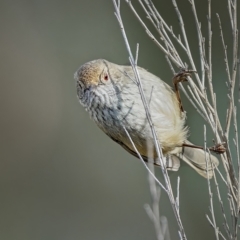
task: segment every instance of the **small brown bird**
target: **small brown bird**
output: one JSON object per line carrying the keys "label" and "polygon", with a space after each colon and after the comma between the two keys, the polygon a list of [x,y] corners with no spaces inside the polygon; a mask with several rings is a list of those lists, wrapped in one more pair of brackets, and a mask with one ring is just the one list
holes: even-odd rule
{"label": "small brown bird", "polygon": [[[139,152],[146,162],[148,158],[147,142],[150,141],[153,145],[153,138],[146,114],[135,78],[135,75],[131,66],[121,66],[102,59],[98,59],[86,63],[79,68],[74,76],[77,83],[77,94],[80,102],[85,108],[98,126],[101,129],[113,140],[119,144],[130,153],[137,157],[137,155],[124,129],[124,126],[129,133]],[[177,171],[180,165],[179,157],[183,160],[204,177],[212,177],[213,173],[213,168],[217,166],[218,162],[217,158],[211,155],[212,164],[209,163],[207,168],[205,158],[205,154],[204,150],[183,146],[192,144],[187,141],[188,130],[185,126],[185,115],[181,110],[181,105],[178,98],[178,94],[172,90],[170,86],[154,75],[142,68],[138,67],[138,70],[146,99],[149,104],[150,112],[153,123],[165,157],[164,161],[168,170]],[[154,149],[154,164],[161,166],[156,152]]]}

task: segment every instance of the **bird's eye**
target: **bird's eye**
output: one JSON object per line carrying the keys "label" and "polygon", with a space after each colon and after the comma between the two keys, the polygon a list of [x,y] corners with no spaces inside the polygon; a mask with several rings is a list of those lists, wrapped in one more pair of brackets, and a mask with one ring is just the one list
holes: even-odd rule
{"label": "bird's eye", "polygon": [[108,78],[108,74],[104,74],[103,80],[104,79],[106,81],[108,81],[109,77]]}

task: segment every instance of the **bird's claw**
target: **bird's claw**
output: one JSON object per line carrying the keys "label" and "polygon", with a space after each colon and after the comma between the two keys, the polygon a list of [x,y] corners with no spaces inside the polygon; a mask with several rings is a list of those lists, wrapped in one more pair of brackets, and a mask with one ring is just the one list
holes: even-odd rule
{"label": "bird's claw", "polygon": [[215,144],[214,146],[209,148],[209,150],[210,150],[218,154],[222,154],[226,152],[225,143],[226,142],[222,142],[222,143]]}

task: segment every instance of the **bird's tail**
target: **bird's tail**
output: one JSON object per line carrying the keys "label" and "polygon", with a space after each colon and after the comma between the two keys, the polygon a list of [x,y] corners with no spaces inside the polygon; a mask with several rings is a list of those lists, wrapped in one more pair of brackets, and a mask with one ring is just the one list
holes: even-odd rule
{"label": "bird's tail", "polygon": [[[219,163],[218,159],[214,156],[210,154],[204,152],[203,150],[195,148],[187,147],[183,147],[181,152],[174,155],[176,156],[184,161],[202,176],[206,178],[212,178],[214,169],[215,168],[217,167]],[[188,140],[187,143],[187,144],[191,144]],[[208,162],[206,162],[206,157],[208,160]]]}

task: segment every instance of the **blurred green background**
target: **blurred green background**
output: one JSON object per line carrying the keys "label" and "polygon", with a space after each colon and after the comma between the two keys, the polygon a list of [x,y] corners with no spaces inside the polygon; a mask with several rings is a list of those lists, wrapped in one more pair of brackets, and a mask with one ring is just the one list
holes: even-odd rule
{"label": "blurred green background", "polygon": [[[101,239],[107,240],[138,239],[156,239],[153,226],[145,212],[143,205],[151,202],[146,171],[140,161],[131,156],[98,129],[78,102],[73,75],[79,66],[87,61],[98,58],[104,58],[119,64],[128,64],[128,56],[114,12],[112,1],[101,0],[81,1],[33,0],[11,1],[1,0],[0,5],[0,37],[1,86],[0,103],[1,109],[0,196],[0,239],[13,240],[19,239],[30,240],[69,240],[82,239],[86,240]],[[176,190],[177,175],[181,177],[180,198],[181,214],[188,238],[196,240],[213,239],[213,232],[205,217],[209,205],[207,182],[183,163],[180,171],[169,175]],[[138,42],[140,44],[139,65],[149,70],[171,84],[172,74],[161,51],[151,42],[129,9],[126,3],[122,1],[122,16],[133,52]],[[213,0],[213,49],[214,83],[219,97],[220,115],[223,121],[227,102],[225,91],[226,76],[218,27],[215,12],[220,13],[226,35],[226,42],[231,43],[231,34],[226,1]],[[197,144],[203,144],[203,121],[184,98],[184,106],[188,113],[188,122],[191,132],[190,140]],[[198,59],[196,30],[189,3],[185,0],[179,2],[186,24],[194,56]],[[160,213],[168,218],[171,240],[178,239],[177,226],[166,195],[161,193]],[[170,0],[155,0],[156,5],[169,24],[174,26],[175,31],[179,32],[178,21]],[[196,1],[204,33],[206,34],[207,1]],[[212,134],[209,130],[208,140],[211,145]],[[162,180],[160,169],[156,169],[157,175]],[[137,1],[132,1],[138,7]]]}

